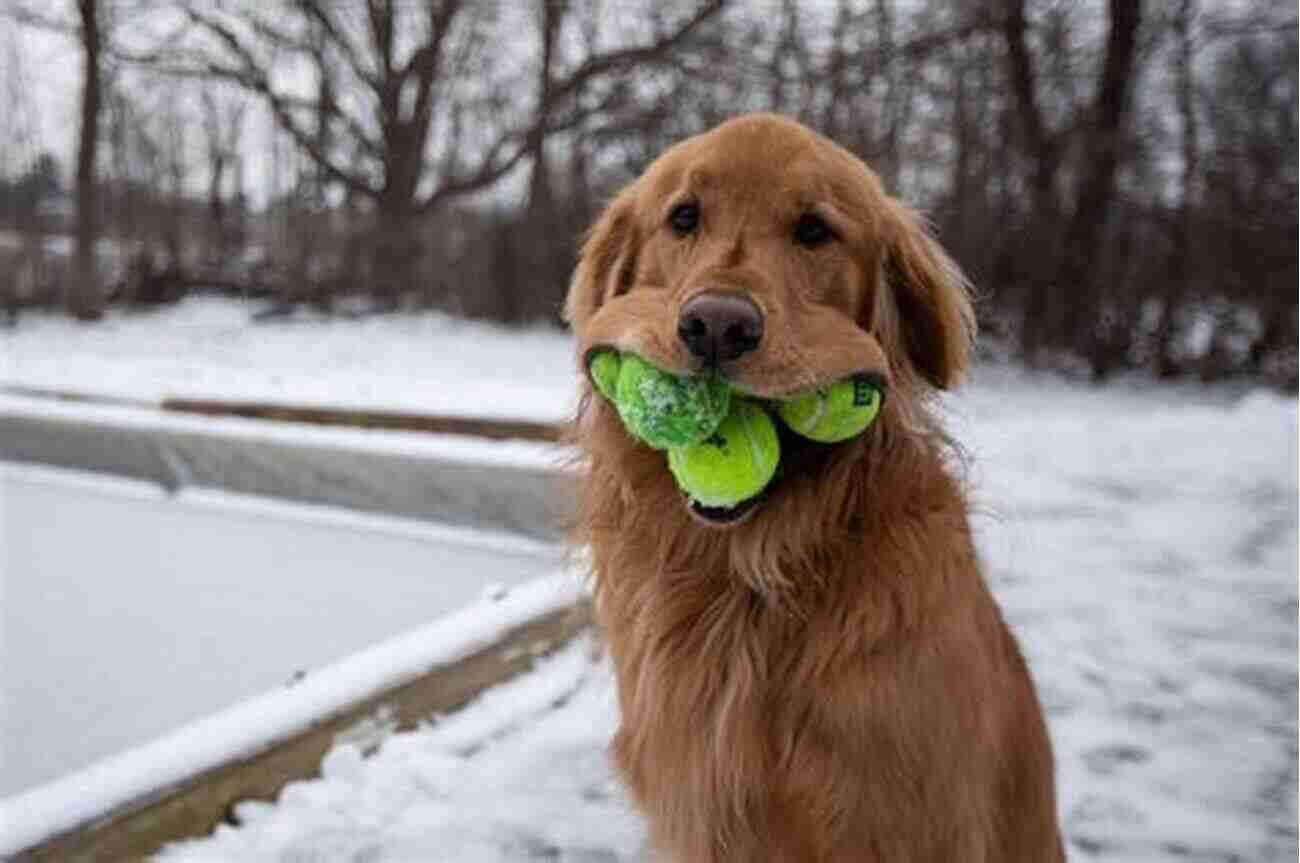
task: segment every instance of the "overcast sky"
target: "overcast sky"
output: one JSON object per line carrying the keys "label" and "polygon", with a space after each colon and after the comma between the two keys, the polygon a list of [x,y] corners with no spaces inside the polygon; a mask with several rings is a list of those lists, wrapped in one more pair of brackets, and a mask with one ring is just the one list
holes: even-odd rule
{"label": "overcast sky", "polygon": [[[0,16],[0,98],[6,103],[12,102],[17,87],[20,104],[17,110],[10,110],[8,103],[0,107],[0,175],[21,173],[42,152],[52,152],[59,162],[65,187],[71,184],[75,170],[82,68],[82,54],[74,38],[29,27],[17,27]],[[269,147],[253,145],[241,148],[246,159],[246,186],[255,206],[265,203],[269,167],[264,156]],[[260,104],[253,102],[245,123],[245,141],[269,141],[271,120]],[[193,168],[188,179],[194,193],[201,192],[206,181],[196,150],[200,138],[192,121],[187,146],[191,152]]]}
{"label": "overcast sky", "polygon": [[[79,123],[79,105],[83,63],[80,48],[73,36],[44,31],[31,26],[20,26],[0,15],[0,176],[16,175],[26,170],[41,152],[52,152],[58,160],[64,185],[70,185],[74,174]],[[275,132],[274,122],[260,100],[251,97],[240,151],[245,161],[245,189],[255,207],[265,203],[270,193],[270,144]],[[199,119],[194,105],[185,106],[193,92],[191,84],[174,82],[170,85],[191,91],[181,97],[183,116],[188,116],[186,147],[191,165],[188,180],[192,193],[203,193],[206,184]],[[150,39],[170,26],[165,15],[145,12],[120,27],[119,34],[143,40],[140,45],[152,45]],[[145,112],[160,110],[160,79],[133,78],[126,83]],[[520,193],[522,172],[516,171],[493,193],[509,197]],[[66,0],[51,0],[51,9],[69,19],[73,16]],[[277,66],[277,86],[284,87],[287,66]],[[304,76],[302,86],[311,85]]]}
{"label": "overcast sky", "polygon": [[[15,86],[20,86],[24,93],[23,117],[11,116],[12,106],[6,104],[0,114],[11,114],[0,122],[0,132],[6,137],[29,134],[22,126],[32,124],[35,140],[31,145],[36,151],[52,150],[66,170],[73,152],[77,117],[77,101],[82,62],[73,40],[67,37],[38,31],[28,27],[19,28],[0,18],[0,30],[11,29],[0,41],[0,91],[7,101]],[[17,153],[24,162],[33,157],[35,153]],[[15,49],[21,69],[12,69]]]}

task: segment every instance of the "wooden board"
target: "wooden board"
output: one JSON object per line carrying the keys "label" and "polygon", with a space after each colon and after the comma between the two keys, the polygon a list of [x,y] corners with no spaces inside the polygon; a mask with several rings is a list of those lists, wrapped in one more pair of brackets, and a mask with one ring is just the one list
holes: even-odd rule
{"label": "wooden board", "polygon": [[0,387],[0,391],[22,396],[73,402],[145,409],[159,409],[170,412],[214,416],[223,416],[333,426],[460,435],[500,440],[509,439],[556,442],[563,438],[564,430],[562,424],[484,417],[456,416],[342,407],[308,406],[267,402],[167,397],[158,402],[35,387],[10,385]]}
{"label": "wooden board", "polygon": [[362,409],[300,406],[255,402],[166,398],[160,404],[163,410],[214,416],[224,416],[337,426],[460,435],[500,439],[517,439],[550,442],[561,440],[562,430],[559,425],[534,421],[436,415]]}
{"label": "wooden board", "polygon": [[528,670],[536,658],[562,646],[590,624],[591,610],[586,602],[533,619],[508,631],[498,641],[454,663],[439,666],[319,720],[288,738],[270,741],[256,751],[125,804],[90,821],[18,853],[13,861],[59,861],[63,863],[145,860],[169,842],[206,835],[229,816],[233,803],[248,799],[272,800],[288,782],[317,777],[321,760],[338,738],[354,739],[358,730],[379,724],[400,730],[410,729],[433,714],[455,710],[487,688]]}

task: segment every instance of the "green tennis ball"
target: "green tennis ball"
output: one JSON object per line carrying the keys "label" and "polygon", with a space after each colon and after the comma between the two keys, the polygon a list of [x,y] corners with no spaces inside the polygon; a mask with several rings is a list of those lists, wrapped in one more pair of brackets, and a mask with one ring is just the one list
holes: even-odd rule
{"label": "green tennis ball", "polygon": [[729,508],[760,493],[774,476],[780,457],[779,439],[774,423],[763,409],[750,400],[734,399],[730,413],[713,434],[698,444],[669,450],[669,467],[680,488],[699,504],[710,507]]}
{"label": "green tennis ball", "polygon": [[626,427],[635,436],[656,449],[666,449],[694,444],[710,436],[728,414],[730,391],[726,382],[715,376],[699,377],[674,375],[657,368],[636,355],[627,354],[622,357],[618,378],[615,402]]}
{"label": "green tennis ball", "polygon": [[837,382],[827,387],[812,391],[781,403],[778,410],[780,417],[792,431],[812,440],[828,443],[840,442],[861,433],[877,416],[882,402],[881,391],[866,378],[860,376]]}
{"label": "green tennis ball", "polygon": [[615,401],[621,361],[618,352],[610,348],[599,352],[589,362],[589,372],[596,389],[607,399]]}

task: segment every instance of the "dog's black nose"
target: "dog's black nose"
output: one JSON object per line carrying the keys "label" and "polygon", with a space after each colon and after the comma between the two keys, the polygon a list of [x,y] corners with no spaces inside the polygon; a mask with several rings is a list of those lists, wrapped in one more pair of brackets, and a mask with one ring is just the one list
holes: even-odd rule
{"label": "dog's black nose", "polygon": [[714,366],[721,362],[735,359],[757,348],[763,336],[764,324],[762,312],[753,301],[740,294],[702,293],[689,300],[683,307],[679,316],[678,335],[691,353],[709,366]]}

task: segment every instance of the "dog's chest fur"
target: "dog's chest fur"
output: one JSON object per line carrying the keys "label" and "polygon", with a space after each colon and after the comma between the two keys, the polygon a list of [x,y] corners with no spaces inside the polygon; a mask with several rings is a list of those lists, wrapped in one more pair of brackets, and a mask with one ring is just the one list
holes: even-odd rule
{"label": "dog's chest fur", "polygon": [[[834,860],[837,849],[866,842],[889,842],[876,818],[904,801],[914,810],[916,790],[908,787],[909,760],[928,760],[928,753],[899,751],[897,738],[871,729],[878,704],[896,702],[898,655],[873,663],[868,631],[827,607],[806,616],[772,606],[741,585],[707,581],[643,585],[619,597],[612,591],[600,594],[606,631],[637,632],[636,639],[615,639],[610,646],[619,679],[624,721],[614,743],[614,757],[638,801],[650,814],[657,841],[682,860]],[[871,773],[874,790],[863,794],[863,771]],[[820,637],[808,638],[808,628],[818,628]]]}
{"label": "dog's chest fur", "polygon": [[[780,619],[744,589],[691,590],[680,588],[643,602],[661,604],[656,614],[634,615],[645,637],[611,646],[619,676],[624,722],[614,742],[615,759],[642,805],[653,810],[658,841],[691,859],[709,860],[716,854],[735,855],[741,845],[759,836],[785,783],[776,776],[795,743],[794,717],[812,707],[804,697],[782,698],[789,689],[791,655],[772,650],[772,644],[794,644],[794,622]],[[673,614],[661,614],[667,601]]]}

